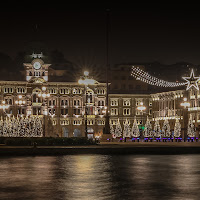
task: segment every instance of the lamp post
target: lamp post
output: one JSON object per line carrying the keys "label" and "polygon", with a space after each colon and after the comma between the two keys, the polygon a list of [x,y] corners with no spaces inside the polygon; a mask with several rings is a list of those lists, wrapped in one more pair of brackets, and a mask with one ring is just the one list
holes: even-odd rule
{"label": "lamp post", "polygon": [[19,99],[15,101],[15,104],[20,107],[19,113],[17,111],[17,114],[23,114],[22,113],[21,107],[25,105],[26,103],[25,99],[24,101],[21,94],[20,96],[19,94],[18,98]]}
{"label": "lamp post", "polygon": [[3,113],[2,114],[3,119],[4,121],[4,116],[5,110],[9,108],[9,105],[4,102],[6,101],[3,100],[0,105],[0,109],[1,109]]}
{"label": "lamp post", "polygon": [[[141,113],[142,111],[142,124],[140,125],[143,125],[143,114],[146,109],[146,108],[143,104],[143,102],[142,101],[138,107],[137,106],[137,111],[138,109]],[[142,138],[143,136],[143,129],[142,131]]]}
{"label": "lamp post", "polygon": [[89,72],[88,71],[84,71],[84,76],[81,76],[79,80],[78,79],[78,83],[85,86],[86,101],[85,104],[85,137],[87,138],[88,133],[87,122],[88,109],[87,106],[88,101],[87,90],[88,85],[94,85],[96,82],[93,78],[89,76]]}
{"label": "lamp post", "polygon": [[44,117],[44,132],[43,136],[45,137],[46,133],[46,117],[48,114],[48,109],[46,100],[50,97],[50,93],[47,92],[47,89],[44,85],[42,88],[42,92],[40,93],[38,93],[38,97],[42,97],[44,104],[43,103],[44,109],[44,113],[43,111]]}
{"label": "lamp post", "polygon": [[187,98],[184,98],[182,103],[180,104],[183,108],[183,121],[184,129],[183,127],[184,133],[184,142],[187,136],[187,132],[188,118],[188,107],[190,107],[190,103],[188,101],[187,103]]}

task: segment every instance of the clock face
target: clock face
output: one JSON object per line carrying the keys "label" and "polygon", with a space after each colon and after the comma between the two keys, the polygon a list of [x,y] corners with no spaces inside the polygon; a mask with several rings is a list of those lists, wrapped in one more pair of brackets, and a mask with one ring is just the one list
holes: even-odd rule
{"label": "clock face", "polygon": [[35,62],[33,65],[34,69],[37,69],[35,70],[40,69],[41,65],[40,62]]}

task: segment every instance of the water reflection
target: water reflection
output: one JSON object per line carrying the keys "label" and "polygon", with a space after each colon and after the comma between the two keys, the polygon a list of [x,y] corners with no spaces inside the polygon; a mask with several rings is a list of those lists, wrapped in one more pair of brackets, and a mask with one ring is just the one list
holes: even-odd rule
{"label": "water reflection", "polygon": [[0,199],[30,199],[28,200],[36,199],[49,200],[54,199],[58,200],[63,199],[93,200],[116,199],[175,199],[200,199],[200,195],[198,191],[200,182],[200,155],[167,155],[163,156],[159,155],[111,155],[67,155],[69,156],[47,157],[18,157],[0,158]]}

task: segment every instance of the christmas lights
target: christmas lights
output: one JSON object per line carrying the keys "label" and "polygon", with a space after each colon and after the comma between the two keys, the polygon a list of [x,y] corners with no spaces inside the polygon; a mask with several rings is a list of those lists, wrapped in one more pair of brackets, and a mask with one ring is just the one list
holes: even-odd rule
{"label": "christmas lights", "polygon": [[122,129],[119,119],[118,120],[116,126],[115,132],[115,136],[118,137],[120,137],[122,134]]}
{"label": "christmas lights", "polygon": [[39,117],[38,116],[36,117],[32,116],[34,117],[26,118],[20,117],[22,118],[8,118],[7,116],[5,120],[1,119],[0,122],[0,136],[7,137],[42,137],[43,133],[42,123],[42,119]]}
{"label": "christmas lights", "polygon": [[123,134],[123,138],[130,137],[131,137],[131,129],[127,119],[126,120],[124,126]]}
{"label": "christmas lights", "polygon": [[135,137],[139,137],[140,136],[139,127],[138,127],[136,118],[135,116],[132,128],[132,136]]}
{"label": "christmas lights", "polygon": [[178,87],[188,84],[187,82],[180,83],[174,82],[170,82],[162,80],[152,76],[146,72],[137,67],[132,66],[132,71],[131,75],[137,79],[135,80],[138,80],[148,83],[148,84],[162,87]]}
{"label": "christmas lights", "polygon": [[178,118],[176,118],[176,120],[174,130],[174,137],[180,137],[181,133],[181,125]]}
{"label": "christmas lights", "polygon": [[147,115],[147,119],[145,125],[144,133],[144,137],[152,137],[153,135],[152,130],[152,126],[148,117]]}

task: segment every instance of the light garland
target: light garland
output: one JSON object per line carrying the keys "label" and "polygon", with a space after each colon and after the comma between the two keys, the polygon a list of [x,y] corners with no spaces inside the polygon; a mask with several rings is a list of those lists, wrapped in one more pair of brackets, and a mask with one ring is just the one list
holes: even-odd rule
{"label": "light garland", "polygon": [[151,85],[153,85],[163,87],[178,87],[186,85],[188,83],[184,82],[180,83],[172,82],[165,81],[152,76],[146,72],[137,67],[133,66],[132,69],[132,73],[130,74],[138,80],[142,81]]}

